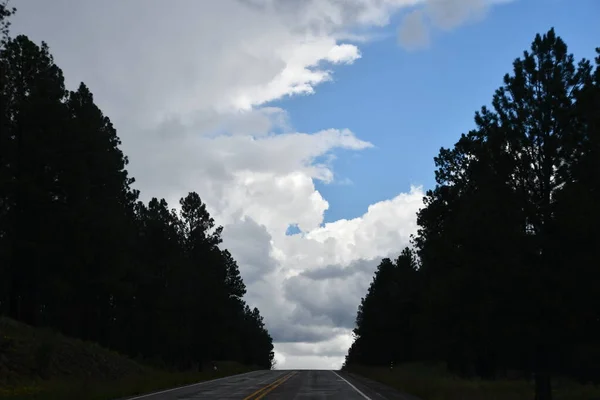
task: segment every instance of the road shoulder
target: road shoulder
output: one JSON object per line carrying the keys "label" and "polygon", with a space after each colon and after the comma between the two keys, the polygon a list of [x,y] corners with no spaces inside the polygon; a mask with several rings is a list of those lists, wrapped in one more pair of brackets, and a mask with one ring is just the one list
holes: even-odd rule
{"label": "road shoulder", "polygon": [[373,400],[420,400],[419,398],[406,393],[401,392],[389,386],[357,374],[344,371],[337,371],[335,372],[348,381]]}

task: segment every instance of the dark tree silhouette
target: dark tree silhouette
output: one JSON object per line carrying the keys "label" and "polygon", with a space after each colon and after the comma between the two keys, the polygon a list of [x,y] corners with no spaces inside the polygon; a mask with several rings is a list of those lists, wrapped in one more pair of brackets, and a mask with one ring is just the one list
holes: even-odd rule
{"label": "dark tree silhouette", "polygon": [[222,227],[216,226],[198,194],[190,193],[180,201],[181,213],[171,210],[164,199],[152,199],[147,205],[138,201],[139,193],[131,188],[133,181],[126,169],[128,160],[119,148],[121,143],[111,122],[95,104],[91,91],[82,83],[76,91],[66,91],[61,70],[55,65],[46,43],[38,46],[25,36],[10,37],[8,17],[15,11],[0,3],[0,29],[3,36],[0,49],[1,84],[0,93],[0,313],[36,326],[52,327],[71,336],[94,341],[133,356],[182,368],[200,367],[209,360],[230,360],[267,368],[273,366],[273,344],[257,308],[251,310],[243,299],[246,289],[236,262],[228,251],[220,248]]}
{"label": "dark tree silhouette", "polygon": [[[585,381],[598,380],[600,360],[600,291],[595,287],[600,280],[599,256],[600,152],[600,56],[596,60],[595,70],[587,59],[576,63],[552,28],[547,34],[536,36],[529,51],[514,62],[513,74],[504,76],[504,85],[495,92],[491,108],[483,107],[475,116],[476,128],[461,137],[452,149],[441,149],[435,160],[436,187],[427,193],[417,219],[419,227],[414,243],[419,257],[419,267],[400,279],[392,274],[394,266],[387,258],[379,267],[367,296],[362,302],[357,317],[356,338],[345,363],[386,364],[386,356],[398,360],[395,343],[412,343],[409,360],[443,360],[450,370],[460,375],[494,378],[511,369],[529,371],[535,375],[536,400],[551,400],[551,374],[569,375]],[[418,288],[401,302],[392,289],[399,286]]]}
{"label": "dark tree silhouette", "polygon": [[413,361],[415,355],[413,349],[415,337],[410,327],[414,324],[417,308],[417,298],[419,291],[416,257],[411,249],[405,248],[394,264],[389,258],[382,260],[378,267],[366,297],[362,299],[358,311],[354,333],[356,339],[346,359],[347,365],[354,362],[370,365],[385,365],[391,362],[404,362]]}

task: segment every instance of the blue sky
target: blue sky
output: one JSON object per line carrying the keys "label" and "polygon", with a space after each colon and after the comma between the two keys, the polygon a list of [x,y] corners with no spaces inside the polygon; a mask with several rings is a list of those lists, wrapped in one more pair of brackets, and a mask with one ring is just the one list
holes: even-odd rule
{"label": "blue sky", "polygon": [[436,32],[428,48],[408,51],[398,46],[395,29],[402,14],[394,16],[391,24],[379,32],[385,37],[360,46],[362,57],[350,65],[335,67],[333,80],[318,87],[315,94],[291,97],[270,104],[288,110],[293,127],[301,132],[313,132],[325,128],[349,128],[360,138],[371,142],[376,147],[359,152],[338,151],[333,165],[337,180],[351,180],[352,184],[327,184],[317,181],[316,186],[330,206],[325,215],[325,222],[362,215],[370,204],[393,197],[400,192],[407,192],[411,184],[423,185],[426,190],[434,185],[434,157],[442,146],[452,146],[461,134],[472,128],[474,112],[490,102],[495,89],[501,85],[503,74],[512,71],[512,62],[528,48],[537,33],[546,33],[552,26],[566,42],[576,59],[593,57],[594,48],[600,45],[600,0],[522,0],[494,6],[483,21],[470,23],[448,32]]}

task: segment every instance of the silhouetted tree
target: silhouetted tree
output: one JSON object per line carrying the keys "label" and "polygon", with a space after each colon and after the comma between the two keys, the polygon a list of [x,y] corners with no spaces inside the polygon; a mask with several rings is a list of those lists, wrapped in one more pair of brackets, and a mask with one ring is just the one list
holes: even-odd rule
{"label": "silhouetted tree", "polygon": [[551,30],[544,35],[537,35],[529,51],[514,62],[513,74],[504,76],[504,84],[494,95],[491,109],[484,107],[475,116],[476,128],[461,137],[452,149],[441,149],[435,160],[436,187],[427,192],[417,218],[419,229],[414,241],[419,257],[419,267],[401,279],[419,288],[402,307],[388,293],[398,285],[390,260],[383,260],[366,297],[359,308],[355,341],[349,352],[346,363],[385,363],[379,355],[381,346],[393,346],[390,331],[401,341],[411,337],[415,354],[410,359],[446,361],[450,370],[461,375],[494,378],[508,369],[521,369],[535,374],[537,400],[551,399],[551,374],[567,374],[584,380],[597,379],[600,362],[600,293],[595,286],[600,279],[599,257],[600,151],[600,58],[596,59],[596,69],[586,60],[575,63],[564,42]]}
{"label": "silhouetted tree", "polygon": [[133,181],[126,169],[128,160],[119,148],[121,143],[111,122],[95,104],[91,91],[82,83],[76,91],[66,91],[61,70],[55,65],[47,45],[38,46],[25,36],[9,37],[9,17],[14,12],[3,3],[0,7],[0,30],[3,36],[0,46],[0,107],[0,313],[33,325],[52,327],[72,336],[95,341],[128,354],[184,368],[199,367],[208,360],[232,360],[267,368],[273,366],[273,344],[257,308],[251,310],[243,299],[246,289],[236,262],[228,251],[220,248],[222,227],[216,226],[199,195],[192,192],[180,201],[181,213],[170,209],[165,199],[152,199],[147,205],[138,200],[139,193],[131,188]]}
{"label": "silhouetted tree", "polygon": [[389,258],[383,259],[377,268],[374,278],[370,286],[366,297],[361,300],[356,320],[356,327],[353,332],[356,339],[346,360],[346,364],[357,363],[372,365],[382,365],[392,362],[405,362],[413,360],[414,332],[412,328],[417,309],[417,300],[419,293],[419,287],[416,257],[411,249],[405,248],[394,263]]}

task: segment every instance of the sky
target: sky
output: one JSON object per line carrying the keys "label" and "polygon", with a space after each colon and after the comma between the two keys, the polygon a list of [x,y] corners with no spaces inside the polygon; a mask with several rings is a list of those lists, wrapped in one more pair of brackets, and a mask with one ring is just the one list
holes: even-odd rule
{"label": "sky", "polygon": [[494,90],[501,85],[503,75],[511,71],[512,61],[528,49],[536,33],[545,33],[553,26],[577,58],[592,57],[594,48],[600,45],[600,0],[177,0],[169,3],[155,0],[11,0],[18,11],[12,19],[12,35],[24,33],[37,42],[46,41],[71,90],[83,80],[92,91],[96,102],[115,125],[142,199],[165,198],[175,208],[179,198],[191,191],[198,192],[217,223],[223,226],[223,246],[232,252],[248,289],[246,302],[259,308],[274,342],[277,368],[339,368],[352,341],[351,333],[360,299],[365,295],[381,257],[396,257],[417,229],[416,216],[426,190],[435,186],[433,158],[442,147],[452,146],[462,133],[474,127],[474,112],[491,101]]}

